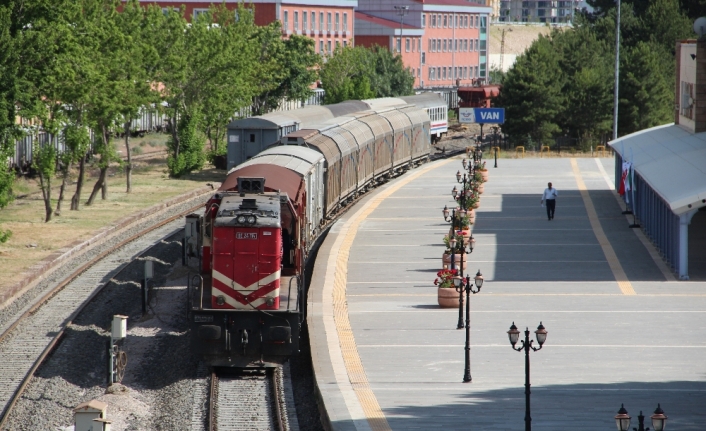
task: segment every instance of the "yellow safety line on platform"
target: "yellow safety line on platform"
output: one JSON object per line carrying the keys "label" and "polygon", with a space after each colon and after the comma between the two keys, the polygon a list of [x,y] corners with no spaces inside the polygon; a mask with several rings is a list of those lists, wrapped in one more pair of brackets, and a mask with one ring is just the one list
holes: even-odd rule
{"label": "yellow safety line on platform", "polygon": [[599,221],[598,216],[585,184],[582,178],[576,159],[572,157],[571,162],[574,175],[580,192],[586,208],[589,220],[595,235],[603,251],[607,261],[621,291],[625,295],[635,295],[636,293],[623,268]]}
{"label": "yellow safety line on platform", "polygon": [[361,223],[388,197],[410,182],[432,169],[436,169],[452,160],[446,161],[427,167],[416,172],[385,189],[367,203],[364,209],[342,227],[340,234],[345,235],[339,250],[336,262],[333,290],[333,306],[335,322],[342,354],[350,383],[357,396],[370,427],[374,431],[390,431],[391,429],[369,384],[356,344],[349,318],[346,296],[347,280],[347,267],[351,247]]}
{"label": "yellow safety line on platform", "polygon": [[[660,270],[667,281],[677,281],[673,274],[659,254],[659,252],[656,248],[644,234],[641,229],[633,229],[633,231],[641,242],[659,270]],[[608,175],[601,163],[599,158],[595,159],[598,168],[612,193],[616,199],[622,211],[626,211],[626,204],[617,192]],[[631,223],[630,216],[626,215],[626,220]]]}

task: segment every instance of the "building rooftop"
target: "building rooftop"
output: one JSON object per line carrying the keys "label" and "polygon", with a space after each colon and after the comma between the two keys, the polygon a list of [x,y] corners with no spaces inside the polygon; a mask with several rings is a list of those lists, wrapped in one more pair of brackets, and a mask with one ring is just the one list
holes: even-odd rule
{"label": "building rooftop", "polygon": [[[377,17],[368,14],[363,12],[355,11],[355,19],[358,19],[382,26],[393,28],[400,28],[400,22]],[[405,29],[416,29],[416,27],[403,23],[402,28]]]}

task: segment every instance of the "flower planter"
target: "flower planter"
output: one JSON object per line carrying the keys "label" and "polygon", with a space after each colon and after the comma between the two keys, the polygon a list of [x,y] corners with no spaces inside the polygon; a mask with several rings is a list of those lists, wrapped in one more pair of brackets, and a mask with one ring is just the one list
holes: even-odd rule
{"label": "flower planter", "polygon": [[487,182],[489,178],[487,168],[486,170],[480,171],[480,172],[483,182]]}
{"label": "flower planter", "polygon": [[470,223],[474,223],[475,221],[476,216],[475,215],[475,211],[470,210],[468,214],[469,219]]}
{"label": "flower planter", "polygon": [[[482,182],[481,184],[477,186],[476,190],[478,194],[482,194],[484,191],[484,185]],[[488,180],[483,180],[486,181]]]}
{"label": "flower planter", "polygon": [[[467,254],[454,254],[454,264],[457,269],[461,262],[461,257],[463,257],[463,263],[467,262]],[[449,269],[450,267],[451,261],[451,257],[452,255],[444,253],[442,257],[442,263],[445,265],[449,265]]]}
{"label": "flower planter", "polygon": [[[458,235],[462,235],[464,239],[464,245],[468,245],[468,240],[471,236],[472,232],[472,226],[470,226],[466,229],[456,231]],[[451,228],[449,231],[449,237],[453,236],[454,231]]]}
{"label": "flower planter", "polygon": [[459,308],[459,293],[453,288],[447,288],[437,287],[438,295],[438,305],[442,308]]}
{"label": "flower planter", "polygon": [[479,208],[480,204],[480,202],[477,202],[473,204],[472,207],[474,209],[475,209]]}

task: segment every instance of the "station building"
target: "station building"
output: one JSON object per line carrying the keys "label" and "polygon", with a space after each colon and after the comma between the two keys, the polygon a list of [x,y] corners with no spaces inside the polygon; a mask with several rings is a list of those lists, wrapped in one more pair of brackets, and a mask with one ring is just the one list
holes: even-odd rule
{"label": "station building", "polygon": [[486,81],[488,74],[487,58],[489,17],[492,11],[491,7],[465,0],[358,0],[355,18],[356,45],[368,46],[379,45],[401,54],[403,61],[415,78],[415,88],[428,90],[450,88]]}
{"label": "station building", "polygon": [[[282,23],[282,29],[284,38],[293,34],[306,36],[314,39],[316,53],[332,53],[337,45],[345,46],[352,43],[354,27],[354,10],[357,6],[357,0],[248,0],[244,3],[248,8],[251,4],[255,10],[255,24],[264,26],[278,20]],[[210,6],[222,3],[216,0],[140,0],[142,4],[156,4],[163,8],[173,7],[178,9],[183,5],[185,9],[185,15],[189,21],[200,14],[208,12]],[[236,0],[225,0],[226,6],[233,9],[237,8],[240,2]]]}
{"label": "station building", "polygon": [[609,143],[616,152],[616,188],[620,187],[623,161],[631,162],[634,170],[634,184],[630,191],[625,193],[637,222],[659,250],[665,260],[682,280],[694,279],[706,280],[706,36],[696,40],[683,40],[676,44],[676,75],[674,123],[643,130],[620,138]]}

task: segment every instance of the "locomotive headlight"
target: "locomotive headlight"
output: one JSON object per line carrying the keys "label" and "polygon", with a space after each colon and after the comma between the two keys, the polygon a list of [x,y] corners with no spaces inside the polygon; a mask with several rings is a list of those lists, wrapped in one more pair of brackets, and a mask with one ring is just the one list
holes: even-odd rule
{"label": "locomotive headlight", "polygon": [[269,308],[270,307],[274,306],[274,298],[270,297],[269,296],[266,300],[266,304]]}
{"label": "locomotive headlight", "polygon": [[250,224],[254,224],[256,220],[255,216],[251,216],[253,215],[247,217],[247,223]]}
{"label": "locomotive headlight", "polygon": [[243,224],[246,222],[246,217],[242,215],[238,216],[237,219],[236,219],[238,223]]}
{"label": "locomotive headlight", "polygon": [[221,306],[225,304],[225,297],[223,296],[218,296],[216,300],[217,305]]}

